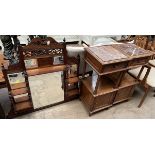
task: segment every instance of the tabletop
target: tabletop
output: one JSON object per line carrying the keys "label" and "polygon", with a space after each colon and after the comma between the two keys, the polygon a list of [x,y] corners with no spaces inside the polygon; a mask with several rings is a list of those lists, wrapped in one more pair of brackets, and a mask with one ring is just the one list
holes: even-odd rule
{"label": "tabletop", "polygon": [[117,61],[132,60],[130,59],[139,57],[137,58],[148,56],[152,56],[153,54],[152,52],[139,47],[133,44],[125,43],[117,43],[119,44],[106,45],[90,47],[86,48],[86,51],[90,53],[93,57],[97,59],[100,63],[105,64],[109,62],[109,63],[113,61]]}

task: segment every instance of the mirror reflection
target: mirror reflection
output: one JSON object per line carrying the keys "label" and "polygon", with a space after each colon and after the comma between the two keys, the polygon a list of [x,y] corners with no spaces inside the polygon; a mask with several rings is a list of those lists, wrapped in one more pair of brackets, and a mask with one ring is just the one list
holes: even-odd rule
{"label": "mirror reflection", "polygon": [[29,77],[29,81],[31,92],[34,108],[35,109],[49,105],[54,104],[59,102],[64,101],[64,91],[62,87],[62,83],[61,76],[63,72],[61,71],[57,72],[51,73],[39,75]]}

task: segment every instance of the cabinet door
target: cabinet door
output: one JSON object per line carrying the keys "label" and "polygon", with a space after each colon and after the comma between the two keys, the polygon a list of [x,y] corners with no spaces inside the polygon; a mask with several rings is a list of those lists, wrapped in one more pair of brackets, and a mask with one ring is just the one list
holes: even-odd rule
{"label": "cabinet door", "polygon": [[121,102],[125,100],[127,100],[132,96],[135,86],[129,86],[124,88],[123,88],[119,90],[118,91],[115,98],[114,103],[115,104],[119,102]]}
{"label": "cabinet door", "polygon": [[95,99],[95,107],[94,105],[95,110],[99,108],[111,106],[114,98],[115,92],[110,93],[106,94],[99,96],[98,95]]}

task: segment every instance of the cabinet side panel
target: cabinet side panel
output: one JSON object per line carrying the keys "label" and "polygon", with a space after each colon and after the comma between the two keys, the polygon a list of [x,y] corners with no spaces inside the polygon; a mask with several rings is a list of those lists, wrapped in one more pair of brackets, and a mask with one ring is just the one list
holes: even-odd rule
{"label": "cabinet side panel", "polygon": [[80,98],[85,105],[88,109],[90,112],[91,107],[93,103],[94,97],[93,96],[85,86],[84,84],[81,84],[80,93]]}

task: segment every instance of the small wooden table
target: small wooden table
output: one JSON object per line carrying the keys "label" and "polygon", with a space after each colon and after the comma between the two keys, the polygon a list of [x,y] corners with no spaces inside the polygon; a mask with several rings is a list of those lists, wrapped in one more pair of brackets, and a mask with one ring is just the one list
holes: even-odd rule
{"label": "small wooden table", "polygon": [[138,80],[127,73],[128,70],[134,68],[147,64],[149,60],[153,54],[151,51],[143,50],[145,49],[140,48],[133,44],[126,44],[118,43],[118,44],[99,46],[89,47],[85,49],[85,56],[84,61],[85,59],[84,71],[83,75],[85,74],[86,66],[87,64],[91,66],[96,73],[97,74],[90,77],[84,78],[81,83],[80,93],[80,97],[82,101],[87,108],[90,115],[101,110],[106,108],[112,106],[117,103],[128,100],[132,95],[135,87],[139,82]]}

